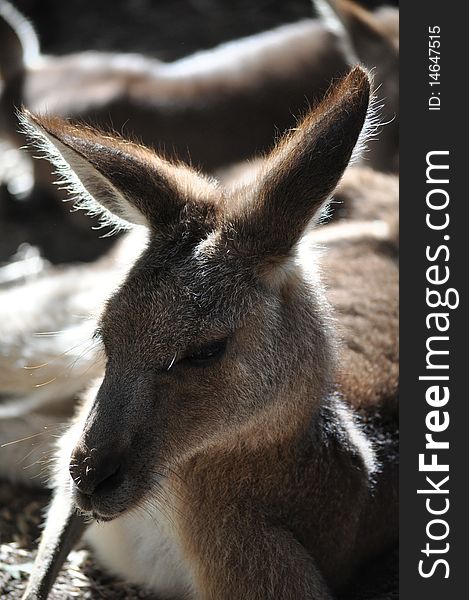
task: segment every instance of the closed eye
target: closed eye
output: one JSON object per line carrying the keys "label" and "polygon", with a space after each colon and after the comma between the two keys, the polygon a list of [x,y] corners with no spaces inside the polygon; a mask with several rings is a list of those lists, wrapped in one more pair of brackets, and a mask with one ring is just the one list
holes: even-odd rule
{"label": "closed eye", "polygon": [[227,338],[211,342],[200,347],[188,354],[183,360],[186,364],[197,366],[207,365],[222,357],[225,352],[227,345]]}

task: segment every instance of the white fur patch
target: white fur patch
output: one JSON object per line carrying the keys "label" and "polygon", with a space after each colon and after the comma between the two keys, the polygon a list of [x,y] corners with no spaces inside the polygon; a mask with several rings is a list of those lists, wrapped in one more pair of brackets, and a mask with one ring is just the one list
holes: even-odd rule
{"label": "white fur patch", "polygon": [[155,593],[161,599],[178,598],[195,599],[193,578],[179,542],[177,532],[166,516],[156,509],[150,507],[142,511],[129,513],[108,523],[94,524],[89,528],[85,535],[86,542],[90,544],[104,566],[125,580],[141,585]]}
{"label": "white fur patch", "polygon": [[197,245],[193,252],[194,259],[203,258],[211,254],[211,253],[217,246],[220,236],[220,231],[215,230],[211,232],[200,242]]}

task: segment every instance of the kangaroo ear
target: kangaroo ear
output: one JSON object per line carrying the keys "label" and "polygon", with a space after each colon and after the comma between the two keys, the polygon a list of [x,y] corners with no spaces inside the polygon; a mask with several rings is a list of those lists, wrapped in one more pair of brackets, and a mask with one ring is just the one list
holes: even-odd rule
{"label": "kangaroo ear", "polygon": [[229,228],[236,232],[236,242],[247,248],[251,255],[262,257],[270,256],[275,257],[288,256],[311,222],[317,221],[324,205],[330,197],[349,161],[365,121],[369,102],[370,82],[365,70],[357,67],[336,86],[317,108],[313,110],[295,130],[284,138],[265,161],[254,188],[239,190],[241,202],[228,217]]}
{"label": "kangaroo ear", "polygon": [[130,224],[144,225],[158,230],[176,222],[187,203],[212,194],[214,184],[184,165],[174,165],[156,155],[152,150],[131,142],[99,132],[85,125],[74,125],[60,118],[34,115],[24,110],[21,116],[24,131],[40,149],[55,167],[61,181],[72,195],[77,208],[85,208],[90,214],[100,214],[102,225],[111,225],[116,228],[126,227]]}

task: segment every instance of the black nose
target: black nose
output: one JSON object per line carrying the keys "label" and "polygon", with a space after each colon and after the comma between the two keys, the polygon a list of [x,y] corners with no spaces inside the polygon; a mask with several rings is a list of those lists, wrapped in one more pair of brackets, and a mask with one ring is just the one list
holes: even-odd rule
{"label": "black nose", "polygon": [[87,446],[83,444],[79,444],[72,453],[70,464],[70,474],[77,489],[83,494],[88,495],[108,491],[117,486],[120,482],[122,474],[122,470],[123,454],[112,447],[102,448],[92,448],[90,451]]}

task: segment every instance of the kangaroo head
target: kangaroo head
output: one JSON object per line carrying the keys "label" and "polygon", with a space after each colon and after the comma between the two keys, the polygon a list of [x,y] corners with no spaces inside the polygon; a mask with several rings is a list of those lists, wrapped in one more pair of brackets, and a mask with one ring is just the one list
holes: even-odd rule
{"label": "kangaroo head", "polygon": [[369,80],[363,69],[353,70],[303,122],[273,149],[255,183],[228,190],[184,165],[167,162],[149,149],[60,120],[26,114],[29,130],[43,141],[57,166],[69,169],[68,180],[81,191],[81,201],[95,202],[106,215],[148,228],[148,243],[117,292],[107,301],[98,329],[107,360],[105,375],[71,458],[71,472],[77,505],[101,518],[110,519],[144,501],[174,465],[210,444],[235,439],[241,432],[252,429],[249,438],[263,444],[263,439],[306,425],[330,385],[335,356],[327,323],[328,312],[315,271],[314,258],[309,263],[301,257],[301,240],[311,225],[316,222],[349,161],[366,117],[369,98]]}

